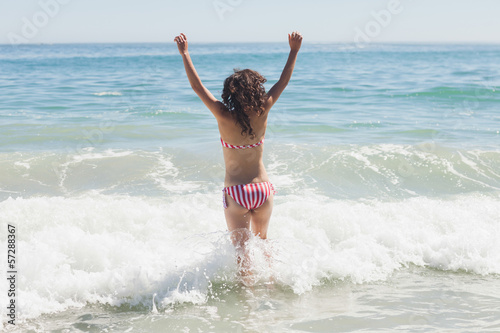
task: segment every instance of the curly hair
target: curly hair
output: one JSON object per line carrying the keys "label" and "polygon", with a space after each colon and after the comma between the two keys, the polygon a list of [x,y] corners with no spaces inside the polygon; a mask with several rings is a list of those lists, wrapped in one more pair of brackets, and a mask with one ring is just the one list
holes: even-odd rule
{"label": "curly hair", "polygon": [[223,104],[227,107],[228,111],[233,114],[236,123],[242,128],[241,135],[250,135],[251,139],[255,137],[250,121],[249,114],[256,113],[259,117],[265,110],[266,92],[263,85],[267,80],[257,72],[249,69],[239,70],[234,68],[234,73],[225,79],[222,95]]}

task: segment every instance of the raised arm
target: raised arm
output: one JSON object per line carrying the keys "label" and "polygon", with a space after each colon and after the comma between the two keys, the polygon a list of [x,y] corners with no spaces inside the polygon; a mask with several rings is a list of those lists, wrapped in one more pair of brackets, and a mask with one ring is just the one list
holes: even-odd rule
{"label": "raised arm", "polygon": [[293,32],[292,34],[288,34],[288,38],[290,47],[290,51],[288,59],[278,82],[269,90],[267,94],[268,98],[266,102],[266,111],[268,111],[274,104],[277,100],[288,84],[292,75],[297,57],[298,52],[301,46],[302,39],[302,35],[298,32]]}
{"label": "raised arm", "polygon": [[202,84],[201,80],[198,75],[190,57],[188,50],[188,46],[187,37],[182,32],[180,35],[175,37],[174,40],[177,44],[180,53],[182,57],[186,73],[191,86],[194,91],[208,108],[209,108],[216,118],[223,113],[223,104],[215,98],[211,92]]}

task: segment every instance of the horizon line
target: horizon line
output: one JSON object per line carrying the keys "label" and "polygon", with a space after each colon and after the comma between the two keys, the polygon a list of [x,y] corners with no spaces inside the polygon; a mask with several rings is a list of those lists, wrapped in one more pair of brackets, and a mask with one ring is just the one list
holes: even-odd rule
{"label": "horizon line", "polygon": [[[408,45],[500,45],[500,41],[375,41],[371,42],[361,43],[366,46],[371,45],[405,44]],[[174,45],[174,42],[167,41],[163,42],[159,41],[154,41],[150,42],[144,41],[119,41],[115,42],[111,41],[87,41],[85,42],[55,42],[23,43],[16,44],[12,43],[0,43],[0,46],[29,46],[52,45],[70,45],[101,44],[170,44]],[[285,41],[198,41],[194,40],[189,43],[204,44],[289,44]],[[302,45],[313,44],[331,44],[354,45],[360,44],[353,41],[305,41]]]}

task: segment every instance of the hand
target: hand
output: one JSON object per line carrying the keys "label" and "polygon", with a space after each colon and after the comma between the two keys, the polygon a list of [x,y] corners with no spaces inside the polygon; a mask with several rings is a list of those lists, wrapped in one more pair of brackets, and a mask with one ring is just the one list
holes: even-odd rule
{"label": "hand", "polygon": [[293,32],[292,34],[288,34],[289,44],[292,51],[299,51],[299,50],[301,46],[302,39],[302,35],[298,32]]}
{"label": "hand", "polygon": [[184,35],[186,34],[181,33],[180,35],[175,37],[174,40],[177,44],[179,51],[181,55],[184,54],[188,52],[188,46],[187,37]]}

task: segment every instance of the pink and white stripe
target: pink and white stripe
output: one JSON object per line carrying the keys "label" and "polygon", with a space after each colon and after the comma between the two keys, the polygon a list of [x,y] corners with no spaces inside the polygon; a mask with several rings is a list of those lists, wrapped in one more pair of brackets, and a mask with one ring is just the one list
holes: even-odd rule
{"label": "pink and white stripe", "polygon": [[264,141],[264,137],[260,142],[253,144],[240,146],[234,145],[229,144],[224,141],[221,136],[221,138],[220,139],[223,147],[234,149],[243,149],[252,148],[260,146]]}
{"label": "pink and white stripe", "polygon": [[271,194],[276,194],[274,187],[271,182],[262,182],[260,183],[253,183],[238,185],[230,186],[223,189],[223,204],[224,208],[227,208],[227,203],[225,199],[225,192],[229,195],[240,205],[250,210],[255,209],[261,206],[267,199]]}

